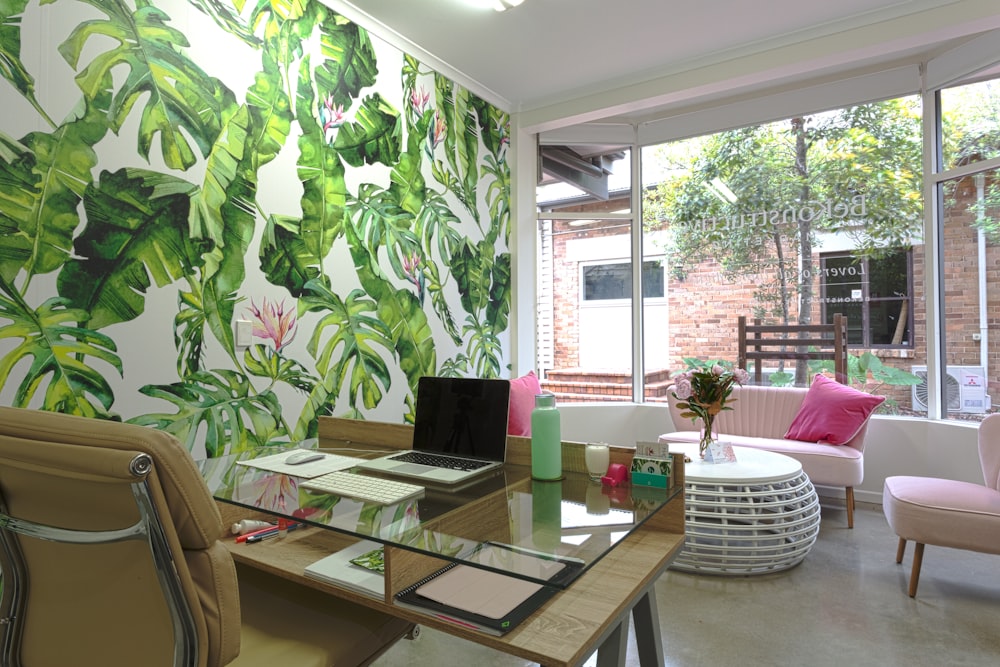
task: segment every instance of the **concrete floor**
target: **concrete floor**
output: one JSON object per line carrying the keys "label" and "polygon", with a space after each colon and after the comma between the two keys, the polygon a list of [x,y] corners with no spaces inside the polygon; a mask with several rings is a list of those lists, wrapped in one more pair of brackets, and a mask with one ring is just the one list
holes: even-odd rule
{"label": "concrete floor", "polygon": [[[879,507],[858,504],[853,531],[847,528],[844,510],[833,506],[823,508],[820,536],[804,563],[782,573],[750,577],[723,578],[670,571],[655,584],[666,665],[672,667],[841,666],[992,666],[1000,664],[1000,557],[930,546],[926,547],[917,598],[911,600],[906,593],[913,548],[910,543],[902,566],[895,563],[897,538],[887,525]],[[415,664],[448,667],[520,666],[530,664],[423,627],[419,639],[400,642],[373,664],[377,667],[402,667]],[[630,632],[628,666],[639,665]],[[593,655],[586,665],[596,664]]]}

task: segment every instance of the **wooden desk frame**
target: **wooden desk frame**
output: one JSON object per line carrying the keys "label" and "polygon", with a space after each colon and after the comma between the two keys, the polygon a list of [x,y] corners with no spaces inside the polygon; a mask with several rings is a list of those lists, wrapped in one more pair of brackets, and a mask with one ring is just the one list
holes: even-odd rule
{"label": "wooden desk frame", "polygon": [[[443,560],[389,545],[386,550],[386,600],[375,599],[304,576],[305,566],[359,539],[327,530],[294,531],[281,540],[254,545],[224,541],[237,561],[330,594],[549,667],[573,667],[581,664],[597,649],[599,667],[624,666],[630,619],[634,620],[640,663],[644,667],[658,667],[664,664],[654,587],[655,581],[667,568],[684,543],[684,500],[681,492],[605,555],[568,588],[560,592],[516,628],[502,637],[471,630],[392,604],[392,594],[444,565]],[[369,446],[375,449],[409,449],[413,428],[403,425],[320,417],[320,448]],[[563,463],[566,470],[585,471],[583,443],[563,442]],[[508,462],[530,466],[530,439],[511,436],[508,445]],[[262,514],[219,501],[225,523]],[[612,447],[611,462],[629,463],[634,450],[628,447]],[[684,488],[683,456],[674,454],[675,485]]]}

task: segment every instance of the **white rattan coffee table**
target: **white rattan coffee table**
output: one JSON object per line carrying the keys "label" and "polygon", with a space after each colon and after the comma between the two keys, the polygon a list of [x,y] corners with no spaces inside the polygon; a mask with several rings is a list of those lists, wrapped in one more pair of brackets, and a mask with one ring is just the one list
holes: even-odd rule
{"label": "white rattan coffee table", "polygon": [[685,517],[686,542],[671,568],[697,573],[723,575],[754,575],[784,570],[799,564],[809,552],[818,535],[820,523],[820,506],[814,486],[795,459],[768,451],[744,447],[733,447],[737,462],[706,463],[699,458],[696,444],[670,443],[671,451],[684,452],[692,461],[685,464]]}

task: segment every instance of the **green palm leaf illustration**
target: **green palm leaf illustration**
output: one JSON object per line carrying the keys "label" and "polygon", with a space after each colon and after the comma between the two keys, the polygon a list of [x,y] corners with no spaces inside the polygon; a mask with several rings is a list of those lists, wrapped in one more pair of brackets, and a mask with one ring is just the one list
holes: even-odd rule
{"label": "green palm leaf illustration", "polygon": [[377,258],[362,242],[353,225],[347,224],[345,229],[356,272],[366,293],[378,304],[377,315],[389,330],[399,362],[399,366],[406,376],[411,390],[415,391],[420,376],[433,374],[436,367],[436,354],[433,333],[417,297],[406,289],[396,289],[379,268]]}
{"label": "green palm leaf illustration", "polygon": [[79,309],[67,308],[66,300],[55,297],[48,299],[37,309],[31,309],[16,293],[6,281],[0,280],[0,339],[6,341],[2,348],[8,350],[0,359],[0,383],[11,377],[14,367],[25,361],[31,362],[15,392],[12,404],[17,407],[30,407],[39,389],[44,387],[43,409],[91,417],[109,417],[108,411],[114,400],[112,389],[103,376],[86,362],[88,358],[105,363],[121,374],[123,367],[113,341],[105,335],[77,326],[77,322],[86,320],[87,313]]}
{"label": "green palm leaf illustration", "polygon": [[488,230],[488,237],[494,241],[502,238],[505,245],[509,245],[510,227],[510,171],[505,162],[495,160],[492,155],[487,155],[482,170],[482,175],[490,177],[490,183],[487,189],[486,198],[489,208],[492,223]]}
{"label": "green palm leaf illustration", "polygon": [[338,129],[333,145],[342,159],[350,165],[356,167],[380,162],[387,165],[394,165],[399,158],[402,131],[398,111],[376,93],[365,98],[356,113],[354,122],[345,124]]}
{"label": "green palm leaf illustration", "polygon": [[300,230],[301,238],[322,271],[322,261],[329,253],[335,239],[341,235],[347,194],[344,167],[336,152],[326,144],[324,132],[313,113],[316,101],[308,76],[310,69],[309,58],[305,57],[301,63],[296,104],[297,119],[302,131],[298,144],[300,155],[298,162],[298,175],[304,189],[301,204],[303,213]]}
{"label": "green palm leaf illustration", "polygon": [[360,290],[353,290],[344,301],[320,283],[313,281],[306,286],[311,291],[301,298],[302,306],[310,312],[327,312],[316,325],[307,345],[308,352],[315,358],[318,372],[328,378],[335,377],[336,383],[324,383],[334,397],[339,394],[344,379],[350,377],[349,402],[352,407],[357,406],[359,394],[364,406],[369,409],[376,407],[383,397],[383,389],[388,389],[390,385],[389,369],[384,358],[380,355],[379,348],[391,355],[394,351],[391,333],[385,325],[370,313],[376,313],[377,305]]}
{"label": "green palm leaf illustration", "polygon": [[423,206],[426,198],[431,192],[427,187],[421,168],[422,159],[420,150],[418,148],[409,150],[401,155],[399,160],[390,174],[391,185],[390,190],[403,209],[414,215],[418,214]]}
{"label": "green palm leaf illustration", "polygon": [[499,336],[495,333],[491,324],[477,319],[470,314],[466,318],[467,325],[462,329],[467,340],[471,358],[476,376],[489,378],[498,377],[501,371],[502,348]]}
{"label": "green palm leaf illustration", "polygon": [[282,87],[280,74],[269,52],[262,52],[263,69],[255,75],[255,82],[247,92],[246,101],[250,116],[250,134],[247,148],[249,155],[251,173],[256,174],[261,167],[275,158],[285,144],[290,132],[292,117],[289,98]]}
{"label": "green palm leaf illustration", "polygon": [[281,435],[277,420],[281,414],[280,403],[273,392],[267,391],[257,395],[250,394],[252,388],[245,375],[226,369],[193,373],[182,382],[166,385],[147,385],[140,388],[141,394],[165,400],[176,406],[177,413],[153,413],[132,418],[129,422],[155,427],[170,432],[183,442],[192,451],[203,434],[207,456],[212,457],[267,445]]}
{"label": "green palm leaf illustration", "polygon": [[332,12],[327,12],[319,26],[320,40],[320,52],[323,57],[322,63],[316,68],[315,76],[316,85],[322,96],[332,96],[334,104],[347,108],[363,89],[374,85],[378,73],[375,53],[366,30]]}
{"label": "green palm leaf illustration", "polygon": [[469,239],[464,239],[452,257],[451,270],[456,279],[463,308],[468,313],[478,316],[489,303],[494,253],[493,246],[484,241],[475,244]]}
{"label": "green palm leaf illustration", "polygon": [[206,319],[199,283],[194,283],[192,292],[178,291],[178,312],[174,319],[174,342],[177,353],[177,373],[182,378],[200,370],[205,341],[204,332],[204,326]]}
{"label": "green palm leaf illustration", "polygon": [[492,279],[489,300],[484,321],[490,324],[494,333],[499,334],[507,329],[511,298],[511,258],[509,252],[500,254],[495,260],[492,269]]}
{"label": "green palm leaf illustration", "polygon": [[102,172],[100,183],[89,188],[85,197],[88,225],[75,241],[75,252],[81,258],[68,261],[58,277],[58,291],[74,305],[91,313],[90,327],[99,329],[110,324],[132,320],[144,311],[144,294],[154,280],[160,287],[193,273],[202,260],[205,244],[189,238],[187,230],[175,222],[187,218],[191,185],[169,175],[141,170],[124,169],[113,173]]}
{"label": "green palm leaf illustration", "polygon": [[419,240],[412,231],[413,217],[401,208],[392,194],[372,184],[363,184],[359,186],[358,197],[349,201],[348,210],[351,218],[355,223],[355,230],[361,237],[362,242],[371,253],[377,255],[382,248],[389,249],[388,258],[395,274],[399,277],[405,276],[405,271],[400,260],[400,256],[409,254],[420,247]]}
{"label": "green palm leaf illustration", "polygon": [[112,69],[123,67],[128,71],[127,77],[115,94],[109,112],[109,122],[115,133],[120,130],[136,103],[144,100],[139,125],[138,151],[147,160],[155,136],[159,134],[163,160],[172,169],[187,169],[196,162],[196,156],[186,136],[193,139],[203,156],[207,154],[220,130],[220,118],[226,105],[232,103],[232,93],[185,56],[180,49],[189,45],[184,33],[168,26],[169,16],[146,0],[137,0],[134,12],[123,2],[102,2],[98,0],[85,0],[107,15],[107,19],[95,19],[80,23],[58,50],[71,67],[76,68],[90,38],[99,36],[102,45],[109,40],[117,45],[96,55],[76,77],[78,85],[89,99],[95,98]]}
{"label": "green palm leaf illustration", "polygon": [[[213,18],[218,25],[227,32],[239,38],[246,43],[252,46],[259,46],[262,41],[253,34],[249,26],[242,19],[237,11],[233,11],[233,3],[229,3],[218,0],[189,0],[190,3],[209,16]],[[235,2],[236,6],[242,6],[241,2]]]}
{"label": "green palm leaf illustration", "polygon": [[435,174],[440,182],[451,190],[475,220],[479,222],[479,212],[476,206],[476,192],[478,180],[478,172],[477,167],[479,144],[477,121],[469,106],[471,94],[468,90],[455,84],[442,75],[435,74],[438,113],[445,119],[447,129],[443,144],[446,159],[451,171],[446,178],[440,165],[435,169]]}
{"label": "green palm leaf illustration", "polygon": [[292,295],[298,297],[304,292],[306,283],[320,275],[320,259],[313,254],[300,234],[301,220],[285,216],[271,215],[265,225],[259,252],[261,268],[270,283],[287,288]]}
{"label": "green palm leaf illustration", "polygon": [[309,393],[316,384],[316,380],[308,370],[301,364],[294,360],[286,358],[268,346],[261,344],[256,344],[247,348],[244,354],[244,366],[251,375],[268,379],[273,382],[283,382],[302,392]]}
{"label": "green palm leaf illustration", "polygon": [[[110,95],[103,93],[92,104],[80,103],[65,124],[50,133],[32,132],[16,145],[21,153],[11,162],[0,161],[0,226],[0,234],[13,236],[13,246],[29,276],[50,272],[59,269],[70,255],[75,230],[80,221],[78,206],[87,186],[92,182],[92,169],[96,166],[97,158],[92,146],[105,136],[107,129],[103,122],[104,109]],[[10,266],[3,269],[3,274],[10,280],[13,276]],[[1,260],[5,263],[13,258],[5,257]],[[30,247],[27,257],[22,251]]]}
{"label": "green palm leaf illustration", "polygon": [[21,18],[30,0],[1,0],[0,5],[0,74],[12,84],[51,126],[56,126],[42,108],[35,95],[35,81],[25,67],[20,57],[21,51],[21,37],[20,28]]}
{"label": "green palm leaf illustration", "polygon": [[192,238],[208,240],[201,280],[205,306],[205,323],[229,355],[235,359],[236,353],[231,324],[234,313],[235,295],[245,280],[245,257],[254,233],[255,221],[256,175],[251,166],[253,161],[247,152],[253,149],[248,144],[250,133],[250,112],[247,106],[240,106],[226,121],[207,159],[203,186],[192,193],[188,228]]}

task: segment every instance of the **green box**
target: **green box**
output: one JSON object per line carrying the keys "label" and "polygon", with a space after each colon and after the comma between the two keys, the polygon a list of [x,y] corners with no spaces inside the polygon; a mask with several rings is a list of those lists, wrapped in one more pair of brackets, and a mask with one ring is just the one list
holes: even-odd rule
{"label": "green box", "polygon": [[671,470],[672,459],[668,458],[644,457],[633,457],[630,469],[631,483],[635,485],[666,489],[670,485],[672,468]]}

